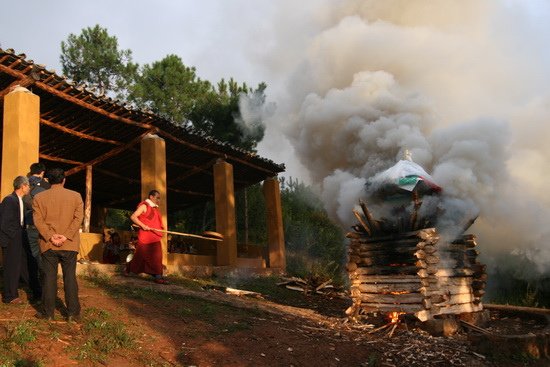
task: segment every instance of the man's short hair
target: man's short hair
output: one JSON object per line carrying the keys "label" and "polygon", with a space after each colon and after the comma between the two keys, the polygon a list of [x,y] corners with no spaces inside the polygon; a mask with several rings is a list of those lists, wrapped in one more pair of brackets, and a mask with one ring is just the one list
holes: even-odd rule
{"label": "man's short hair", "polygon": [[58,184],[62,183],[65,178],[64,170],[60,168],[53,168],[48,170],[47,175],[49,183],[53,185],[54,184]]}
{"label": "man's short hair", "polygon": [[23,176],[18,176],[14,179],[13,184],[14,190],[20,189],[24,184],[29,185],[29,181],[27,177]]}
{"label": "man's short hair", "polygon": [[36,163],[31,164],[30,169],[30,173],[31,175],[38,174],[45,172],[46,168],[44,164],[38,162]]}
{"label": "man's short hair", "polygon": [[158,190],[154,189],[150,191],[148,195],[148,197],[152,196],[156,196],[154,195],[158,194],[160,195],[160,192]]}

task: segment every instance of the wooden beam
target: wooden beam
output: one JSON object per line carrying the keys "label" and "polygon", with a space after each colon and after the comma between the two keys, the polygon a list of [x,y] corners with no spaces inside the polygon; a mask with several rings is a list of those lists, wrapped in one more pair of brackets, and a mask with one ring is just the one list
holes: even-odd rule
{"label": "wooden beam", "polygon": [[[25,76],[21,72],[11,68],[5,65],[1,64],[0,65],[0,71],[1,71],[9,75],[18,79],[20,79]],[[11,64],[14,65],[15,63]]]}
{"label": "wooden beam", "polygon": [[114,120],[130,125],[139,127],[150,130],[156,131],[158,128],[150,124],[138,122],[127,118],[122,117],[116,114],[108,112],[101,108],[96,106],[91,103],[85,102],[82,100],[69,95],[50,86],[41,82],[37,82],[36,86],[52,94],[57,96],[70,102]]}
{"label": "wooden beam", "polygon": [[0,91],[0,100],[3,100],[4,96],[9,93],[17,86],[25,87],[26,88],[36,83],[36,78],[35,80],[32,76],[28,76],[25,78],[16,80],[9,85],[7,87]]}
{"label": "wooden beam", "polygon": [[82,170],[86,168],[86,166],[91,165],[93,166],[118,154],[132,146],[140,142],[147,134],[151,133],[156,129],[152,129],[154,130],[147,131],[141,134],[137,137],[128,143],[122,146],[120,146],[90,161],[73,168],[64,173],[67,177]]}
{"label": "wooden beam", "polygon": [[82,139],[91,140],[115,145],[119,146],[123,143],[116,141],[102,138],[83,133],[63,126],[48,120],[44,118],[40,118],[40,123],[51,127]]}
{"label": "wooden beam", "polygon": [[194,196],[200,196],[213,198],[213,194],[210,194],[201,192],[189,191],[172,188],[168,187],[168,190],[171,191],[183,194]]}
{"label": "wooden beam", "polygon": [[39,156],[40,159],[44,159],[50,161],[63,163],[80,166],[81,165],[85,164],[85,163],[78,161],[71,160],[57,157],[52,156],[45,154],[40,153]]}
{"label": "wooden beam", "polygon": [[276,172],[272,171],[254,164],[246,160],[227,155],[227,154],[204,147],[196,145],[175,137],[172,135],[162,130],[158,130],[157,134],[163,137],[171,140],[179,144],[184,145],[197,150],[209,153],[217,157],[222,159],[235,161],[261,171],[272,174]]}
{"label": "wooden beam", "polygon": [[[202,171],[205,171],[213,166],[217,160],[219,158],[214,158],[203,165],[194,167],[188,171],[172,180],[167,183],[170,185],[180,181],[183,181],[189,177],[194,175]],[[212,171],[206,171],[211,175],[212,175]]]}
{"label": "wooden beam", "polygon": [[107,170],[95,167],[94,169],[95,171],[118,179],[123,180],[129,183],[133,183],[140,184],[141,181],[117,174]]}

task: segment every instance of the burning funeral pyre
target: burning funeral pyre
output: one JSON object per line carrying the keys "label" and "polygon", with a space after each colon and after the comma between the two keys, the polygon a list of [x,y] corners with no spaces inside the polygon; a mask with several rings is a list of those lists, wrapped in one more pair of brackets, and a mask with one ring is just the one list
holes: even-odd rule
{"label": "burning funeral pyre", "polygon": [[463,233],[473,222],[477,214],[472,217],[471,212],[463,218],[456,219],[454,228],[448,232],[449,227],[438,226],[439,219],[445,216],[445,208],[441,204],[441,189],[422,168],[407,158],[379,175],[370,188],[369,203],[385,208],[387,217],[376,219],[365,202],[360,202],[358,210],[352,210],[359,223],[347,235],[350,240],[347,268],[351,284],[352,305],[346,312],[351,319],[358,319],[361,314],[382,313],[392,317],[395,323],[402,314],[414,315],[421,321],[429,320],[439,315],[457,315],[478,312],[483,310],[481,301],[486,283],[486,267],[477,261],[476,236]]}

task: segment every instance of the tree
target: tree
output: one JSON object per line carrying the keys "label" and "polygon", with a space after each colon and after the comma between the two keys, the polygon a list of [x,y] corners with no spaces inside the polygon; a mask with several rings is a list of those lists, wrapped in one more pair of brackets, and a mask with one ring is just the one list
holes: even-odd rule
{"label": "tree", "polygon": [[81,35],[69,34],[67,41],[61,41],[61,54],[60,59],[64,74],[78,83],[87,82],[97,89],[100,94],[114,93],[116,98],[124,98],[128,87],[132,83],[138,68],[137,64],[132,63],[132,50],[119,50],[117,37],[109,35],[106,29],[96,25],[95,27],[82,29]]}
{"label": "tree", "polygon": [[178,55],[169,55],[164,58],[149,65],[144,65],[133,86],[129,95],[129,100],[135,103],[141,108],[146,108],[157,114],[164,116],[176,123],[183,126],[188,124],[191,116],[196,115],[196,108],[205,104],[213,90],[211,83],[200,79],[196,74],[196,68],[185,66]]}
{"label": "tree", "polygon": [[161,60],[142,67],[134,85],[130,89],[129,100],[136,104],[139,108],[145,108],[170,120],[181,126],[189,126],[201,130],[218,139],[252,151],[263,136],[263,126],[259,123],[253,133],[236,123],[242,120],[239,113],[239,99],[246,96],[255,100],[265,101],[265,83],[261,83],[256,90],[251,91],[245,83],[240,85],[232,78],[227,81],[223,79],[215,85],[198,77],[195,68],[186,66],[178,55],[169,55]]}

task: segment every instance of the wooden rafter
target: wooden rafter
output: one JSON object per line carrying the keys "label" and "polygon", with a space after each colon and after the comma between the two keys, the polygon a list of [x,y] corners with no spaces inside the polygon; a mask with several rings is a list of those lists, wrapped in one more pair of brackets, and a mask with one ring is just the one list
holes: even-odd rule
{"label": "wooden rafter", "polygon": [[36,83],[36,78],[35,80],[32,76],[28,76],[25,78],[16,80],[9,85],[7,87],[0,91],[0,99],[1,101],[4,97],[4,96],[11,92],[14,87],[19,86],[27,88],[35,83]]}
{"label": "wooden rafter", "polygon": [[141,134],[130,142],[126,144],[113,149],[103,155],[96,158],[90,161],[73,168],[64,173],[67,176],[69,176],[80,171],[84,169],[89,165],[93,166],[112,157],[117,155],[123,151],[134,145],[138,143],[148,134],[152,133],[157,129],[152,129]]}
{"label": "wooden rafter", "polygon": [[71,96],[67,94],[41,82],[37,82],[36,86],[50,93],[68,101],[75,104],[87,109],[91,110],[97,113],[116,121],[119,121],[126,124],[139,127],[150,130],[157,129],[156,127],[150,124],[138,122],[106,111],[103,109],[92,104],[97,101],[89,102],[84,102],[84,99],[79,99]]}
{"label": "wooden rafter", "polygon": [[183,194],[195,196],[212,197],[213,197],[213,194],[208,194],[208,193],[192,191],[176,189],[175,188],[167,187],[168,191],[171,191]]}
{"label": "wooden rafter", "polygon": [[136,180],[125,176],[123,176],[107,170],[95,167],[94,166],[94,170],[99,173],[116,178],[122,180],[127,181],[125,182],[131,183],[140,184],[140,180]]}
{"label": "wooden rafter", "polygon": [[64,163],[79,166],[85,164],[85,163],[78,161],[71,160],[58,157],[50,156],[52,155],[42,154],[43,153],[39,154],[39,158],[44,159],[50,161]]}
{"label": "wooden rafter", "polygon": [[102,138],[83,133],[63,126],[53,122],[44,118],[41,118],[40,121],[43,124],[64,132],[75,136],[79,138],[96,141],[104,143],[112,144],[118,146],[123,144],[117,141]]}
{"label": "wooden rafter", "polygon": [[200,151],[207,152],[217,157],[229,160],[229,159],[243,164],[258,170],[269,173],[273,174],[273,171],[259,166],[252,163],[246,160],[238,158],[233,156],[229,157],[225,153],[217,151],[201,146],[196,145],[185,141],[175,137],[172,135],[164,131],[160,130],[156,133],[179,144],[187,146]]}
{"label": "wooden rafter", "polygon": [[[183,174],[168,182],[168,185],[171,185],[177,182],[183,181],[189,177],[194,175],[200,172],[205,171],[213,165],[217,160],[217,158],[214,158],[203,165],[194,167]],[[212,175],[211,171],[209,173]]]}

